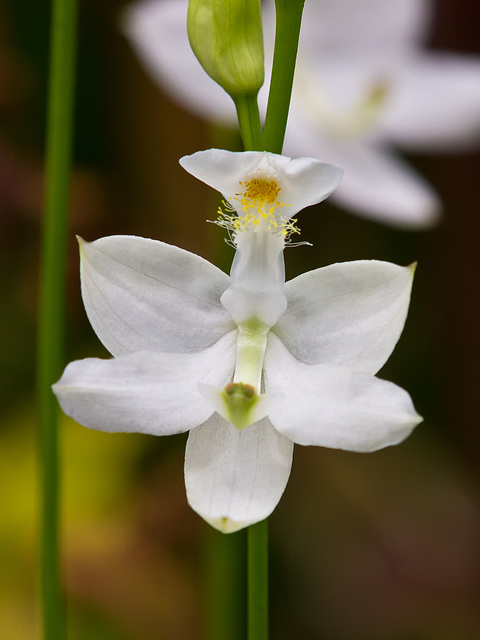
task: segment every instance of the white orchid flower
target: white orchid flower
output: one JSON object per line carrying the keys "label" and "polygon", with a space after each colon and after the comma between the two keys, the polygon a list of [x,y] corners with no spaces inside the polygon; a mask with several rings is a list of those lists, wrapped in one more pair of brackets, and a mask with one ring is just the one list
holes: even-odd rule
{"label": "white orchid flower", "polygon": [[88,359],[70,363],[54,390],[64,411],[84,426],[109,432],[124,431],[166,435],[190,431],[185,458],[185,479],[189,503],[208,523],[227,533],[268,517],[278,503],[289,478],[294,443],[370,452],[402,441],[421,420],[405,390],[373,376],[387,360],[402,331],[408,308],[413,270],[384,262],[360,261],[319,268],[285,283],[283,251],[290,234],[297,232],[293,216],[301,209],[326,198],[339,183],[342,170],[309,158],[292,159],[265,152],[236,153],[213,149],[182,158],[180,162],[186,170],[223,194],[225,204],[218,223],[227,228],[237,249],[229,277],[203,258],[162,242],[130,236],[111,236],[89,243],[81,241],[81,272],[83,300],[92,326],[114,359]]}
{"label": "white orchid flower", "polygon": [[[394,152],[395,146],[414,152],[446,152],[472,148],[480,142],[480,57],[426,51],[423,46],[433,17],[432,0],[309,0],[305,4],[296,75],[284,149],[291,156],[310,155],[344,167],[345,176],[334,197],[339,204],[361,215],[406,228],[421,228],[436,222],[441,207],[439,199],[432,187]],[[190,49],[186,29],[187,0],[144,0],[130,6],[124,16],[124,29],[143,63],[156,80],[184,107],[207,119],[235,123],[235,109],[228,95],[206,75]],[[274,23],[273,1],[269,0],[264,6],[266,81],[259,97],[261,111],[265,109],[272,59]]]}

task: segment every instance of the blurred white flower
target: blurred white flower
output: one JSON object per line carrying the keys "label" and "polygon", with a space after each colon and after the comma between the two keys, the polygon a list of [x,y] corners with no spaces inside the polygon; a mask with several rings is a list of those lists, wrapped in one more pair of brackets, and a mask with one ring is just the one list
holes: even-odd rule
{"label": "blurred white flower", "polygon": [[325,199],[339,183],[342,170],[309,158],[292,159],[264,152],[235,153],[213,149],[182,158],[183,168],[222,193],[225,201],[217,223],[227,228],[237,249],[229,277],[201,257],[158,241],[130,236],[111,236],[90,243],[81,242],[82,296],[92,327],[114,358],[109,360],[87,359],[70,363],[54,390],[64,411],[84,426],[109,432],[122,431],[167,435],[190,430],[186,451],[185,476],[189,504],[211,525],[228,533],[268,517],[279,501],[289,477],[294,443],[369,452],[402,441],[420,421],[407,392],[374,376],[389,357],[403,328],[408,308],[413,270],[384,262],[365,261],[337,264],[306,273],[285,284],[283,250],[290,235],[298,232],[293,217],[300,209]]}
{"label": "blurred white flower", "polygon": [[[432,0],[309,0],[305,4],[296,76],[284,151],[291,156],[310,155],[344,167],[344,180],[334,195],[337,203],[361,215],[406,228],[425,228],[437,220],[441,206],[437,195],[429,184],[394,152],[395,146],[410,152],[442,152],[470,149],[480,142],[480,58],[426,50],[424,45],[433,15]],[[124,29],[139,56],[153,77],[182,105],[204,118],[235,124],[235,110],[228,95],[204,73],[189,47],[186,29],[187,0],[144,0],[130,6],[124,15]],[[272,0],[264,3],[266,82],[259,98],[261,109],[265,109],[272,59],[274,23]]]}

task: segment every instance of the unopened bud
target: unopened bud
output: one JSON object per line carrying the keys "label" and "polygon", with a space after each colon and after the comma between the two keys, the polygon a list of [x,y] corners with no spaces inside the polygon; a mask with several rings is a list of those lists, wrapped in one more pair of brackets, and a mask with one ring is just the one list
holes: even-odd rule
{"label": "unopened bud", "polygon": [[261,0],[189,0],[187,25],[190,44],[197,58],[207,73],[233,97],[245,94],[256,94],[264,82],[264,64],[263,37],[261,17]]}

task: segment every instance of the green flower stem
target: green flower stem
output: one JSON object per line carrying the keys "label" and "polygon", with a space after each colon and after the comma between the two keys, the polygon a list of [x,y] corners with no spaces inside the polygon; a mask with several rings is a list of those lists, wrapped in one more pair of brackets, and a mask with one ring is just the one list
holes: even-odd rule
{"label": "green flower stem", "polygon": [[245,560],[246,554],[246,536],[244,531],[234,533],[226,535],[208,527],[205,534],[204,545],[204,574],[207,578],[204,585],[204,593],[203,607],[205,626],[205,638],[209,640],[244,640],[246,631],[245,614],[246,607],[245,598],[246,574]]}
{"label": "green flower stem", "polygon": [[304,0],[275,0],[276,14],[276,29],[274,55],[272,74],[264,131],[264,149],[274,153],[281,153],[286,127],[291,96],[302,16],[304,4]]}
{"label": "green flower stem", "polygon": [[39,404],[41,487],[41,573],[40,582],[43,618],[43,637],[47,640],[62,640],[66,637],[64,611],[59,568],[59,483],[58,406],[50,387],[58,378],[61,372],[63,356],[64,301],[68,197],[71,159],[76,27],[76,0],[53,0],[49,98],[47,123],[46,181],[45,214],[42,243],[37,366],[37,388]]}
{"label": "green flower stem", "polygon": [[251,525],[248,530],[248,640],[268,640],[268,521],[266,519],[254,525]]}
{"label": "green flower stem", "polygon": [[234,98],[234,99],[240,131],[245,152],[254,150],[259,151],[263,150],[264,146],[262,130],[256,94],[242,94]]}

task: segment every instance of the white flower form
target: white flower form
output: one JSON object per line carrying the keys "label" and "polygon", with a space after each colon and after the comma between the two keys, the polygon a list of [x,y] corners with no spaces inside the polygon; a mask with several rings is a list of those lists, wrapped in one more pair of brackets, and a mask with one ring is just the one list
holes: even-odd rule
{"label": "white flower form", "polygon": [[[478,146],[480,139],[480,57],[425,50],[424,45],[433,16],[432,0],[309,0],[305,4],[295,82],[284,149],[290,156],[310,155],[344,167],[345,176],[334,197],[340,205],[363,216],[406,228],[425,228],[437,220],[441,206],[438,196],[430,185],[394,152],[395,147],[414,152],[456,152]],[[186,29],[187,0],[144,0],[131,5],[124,15],[124,29],[136,51],[150,73],[180,104],[204,118],[235,123],[235,109],[228,95],[206,75],[189,47]],[[274,23],[273,0],[264,3],[266,81],[259,98],[261,109],[265,110],[273,47]]]}
{"label": "white flower form", "polygon": [[86,359],[69,364],[54,390],[64,411],[84,426],[109,432],[124,431],[166,435],[189,431],[185,463],[185,480],[189,504],[208,522],[223,532],[231,532],[266,518],[278,504],[289,477],[294,443],[369,452],[402,441],[421,420],[406,391],[374,375],[387,360],[402,331],[409,303],[413,269],[373,260],[330,265],[304,274],[285,284],[283,251],[290,234],[297,232],[293,216],[301,209],[326,198],[339,183],[342,170],[310,158],[292,159],[265,152],[236,153],[213,149],[182,158],[180,162],[186,170],[223,194],[225,206],[217,222],[228,229],[236,250],[230,277],[197,255],[157,241],[130,236],[105,237],[90,244],[81,241],[81,274],[83,299],[91,325],[114,359]]}

